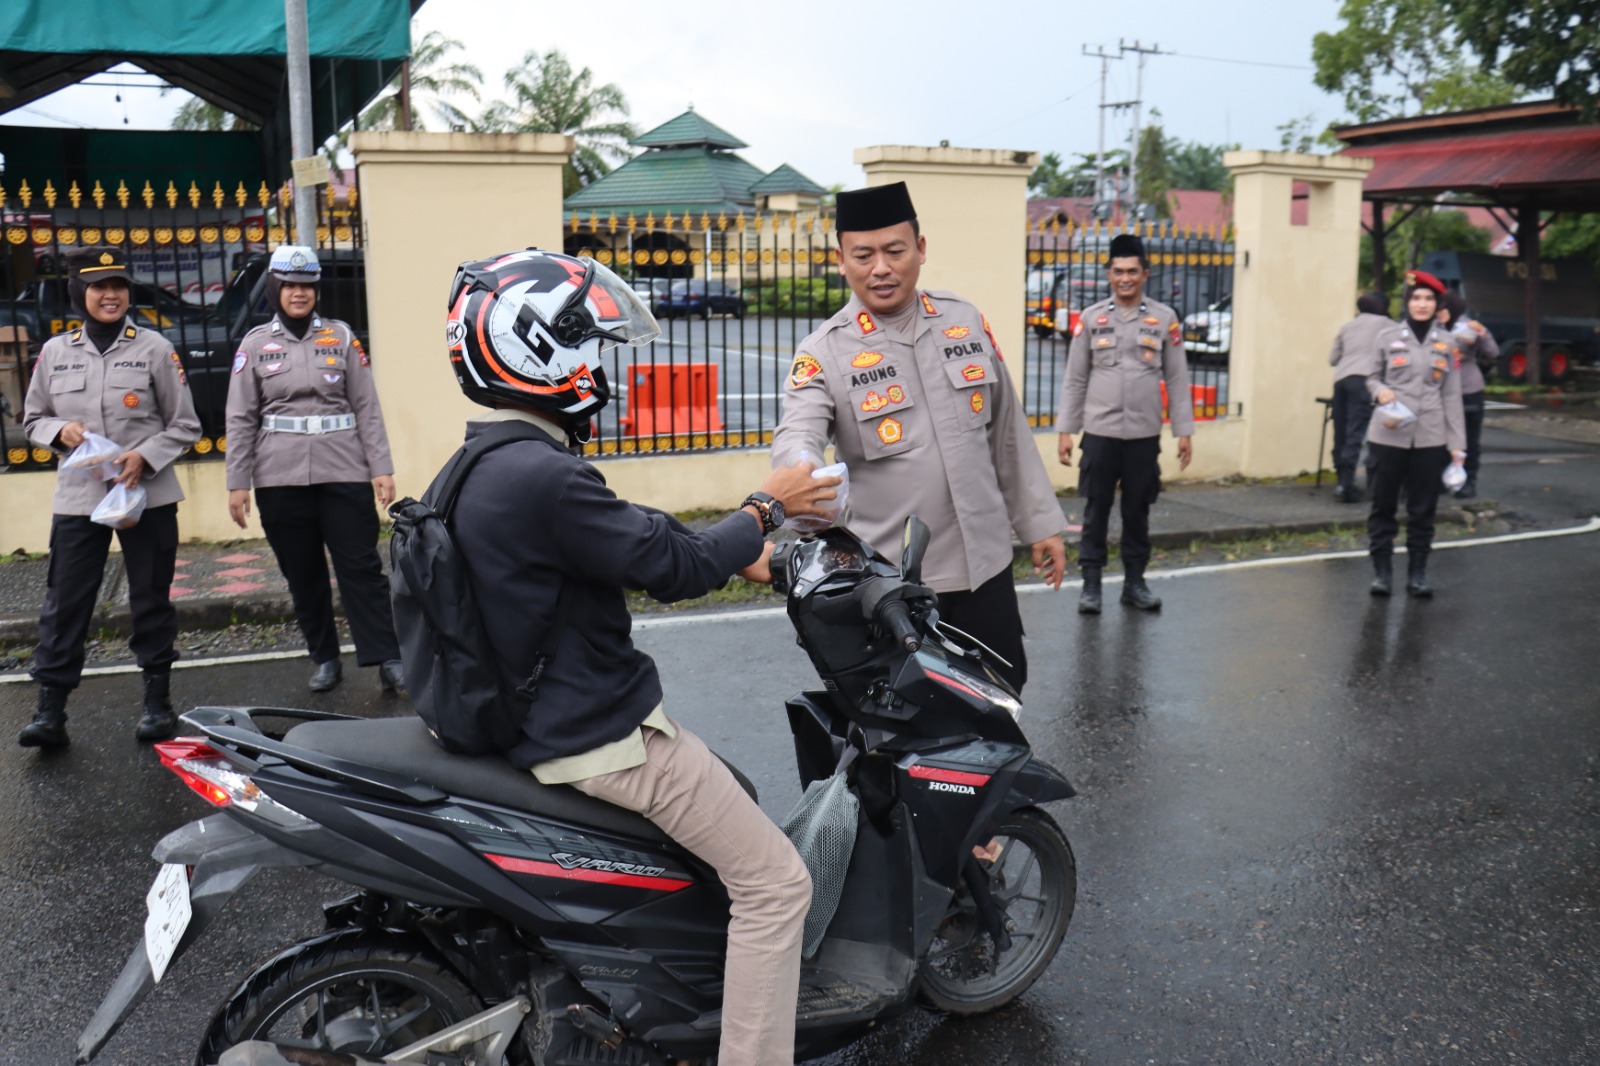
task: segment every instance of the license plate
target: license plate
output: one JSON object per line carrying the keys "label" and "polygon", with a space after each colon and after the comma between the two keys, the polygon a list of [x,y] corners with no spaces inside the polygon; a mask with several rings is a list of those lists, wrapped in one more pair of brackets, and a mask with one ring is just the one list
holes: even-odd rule
{"label": "license plate", "polygon": [[192,912],[186,868],[183,864],[164,864],[147,895],[148,914],[145,924],[145,946],[155,982],[161,980],[192,917]]}
{"label": "license plate", "polygon": [[1194,343],[1205,342],[1207,335],[1206,330],[1184,330],[1184,339],[1186,343]]}

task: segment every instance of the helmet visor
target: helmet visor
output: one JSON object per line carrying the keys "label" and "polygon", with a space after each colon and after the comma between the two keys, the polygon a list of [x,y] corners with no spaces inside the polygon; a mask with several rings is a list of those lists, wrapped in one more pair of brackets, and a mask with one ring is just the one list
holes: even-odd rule
{"label": "helmet visor", "polygon": [[660,335],[661,330],[653,315],[636,292],[610,269],[596,260],[585,258],[583,262],[587,272],[583,283],[567,302],[558,318],[566,318],[569,310],[586,311],[591,323],[583,338],[598,337],[602,351],[620,345],[638,347],[649,343]]}

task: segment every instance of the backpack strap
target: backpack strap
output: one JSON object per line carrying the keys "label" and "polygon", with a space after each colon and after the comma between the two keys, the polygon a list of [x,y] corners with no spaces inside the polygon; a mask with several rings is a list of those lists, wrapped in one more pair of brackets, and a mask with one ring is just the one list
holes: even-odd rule
{"label": "backpack strap", "polygon": [[515,691],[531,703],[537,701],[539,683],[565,631],[571,600],[572,585],[563,578],[558,594],[555,617],[543,636],[529,677]]}

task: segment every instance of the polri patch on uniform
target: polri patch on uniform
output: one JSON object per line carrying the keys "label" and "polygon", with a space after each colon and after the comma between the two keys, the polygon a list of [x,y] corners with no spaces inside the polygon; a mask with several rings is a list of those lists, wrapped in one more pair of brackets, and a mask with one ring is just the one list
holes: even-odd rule
{"label": "polri patch on uniform", "polygon": [[970,332],[970,327],[964,326],[953,326],[942,331],[946,337],[959,340],[967,336]]}
{"label": "polri patch on uniform", "polygon": [[886,417],[877,424],[876,431],[877,435],[882,443],[886,445],[892,445],[899,442],[903,437],[903,427],[898,419],[891,417]]}
{"label": "polri patch on uniform", "polygon": [[1153,316],[1145,316],[1142,320],[1143,324],[1150,325],[1160,325],[1160,318]]}
{"label": "polri patch on uniform", "polygon": [[889,401],[894,404],[898,404],[903,402],[906,396],[905,391],[902,386],[897,384],[889,387],[886,394]]}
{"label": "polri patch on uniform", "polygon": [[885,396],[881,395],[874,390],[869,392],[860,405],[862,411],[866,413],[874,413],[888,406],[890,402]]}
{"label": "polri patch on uniform", "polygon": [[1110,336],[1093,337],[1093,346],[1098,349],[1111,348],[1115,342],[1115,338]]}
{"label": "polri patch on uniform", "polygon": [[232,374],[239,374],[246,366],[248,362],[248,354],[242,350],[238,350],[235,355],[232,366]]}
{"label": "polri patch on uniform", "polygon": [[319,346],[338,346],[341,342],[337,336],[329,336],[318,337],[314,343]]}
{"label": "polri patch on uniform", "polygon": [[1409,359],[1407,355],[1402,354],[1391,357],[1390,366],[1396,368],[1404,367],[1409,365]]}
{"label": "polri patch on uniform", "polygon": [[133,392],[127,392],[122,399],[122,401],[125,407],[131,409],[138,407],[141,402],[137,394]]}
{"label": "polri patch on uniform", "polygon": [[269,353],[281,351],[283,350],[283,346],[274,342],[270,342],[262,346],[261,350],[265,353]]}
{"label": "polri patch on uniform", "polygon": [[985,402],[984,395],[980,389],[972,392],[970,400],[970,404],[971,408],[974,413],[980,413],[984,410]]}
{"label": "polri patch on uniform", "polygon": [[859,368],[866,368],[874,366],[880,362],[885,357],[882,353],[867,351],[863,351],[851,360],[851,366]]}
{"label": "polri patch on uniform", "polygon": [[341,379],[342,375],[338,373],[324,373],[322,376],[325,381],[330,384],[337,384]]}
{"label": "polri patch on uniform", "polygon": [[802,353],[797,355],[791,366],[791,371],[789,378],[791,386],[795,388],[800,388],[821,376],[823,369],[819,361],[813,356],[807,353]]}
{"label": "polri patch on uniform", "polygon": [[970,381],[983,381],[987,375],[984,367],[978,364],[970,364],[962,369],[962,375],[965,380]]}
{"label": "polri patch on uniform", "polygon": [[1101,313],[1103,314],[1098,315],[1095,321],[1095,325],[1100,326],[1105,326],[1109,324],[1110,320],[1107,314]]}
{"label": "polri patch on uniform", "polygon": [[1175,320],[1169,324],[1169,338],[1173,344],[1182,344],[1182,333],[1181,328],[1178,322]]}
{"label": "polri patch on uniform", "polygon": [[1142,335],[1138,337],[1138,343],[1141,348],[1152,350],[1159,349],[1161,343],[1159,337]]}
{"label": "polri patch on uniform", "polygon": [[876,323],[868,311],[862,310],[856,317],[856,321],[859,328],[863,335],[869,334],[873,332],[877,329]]}

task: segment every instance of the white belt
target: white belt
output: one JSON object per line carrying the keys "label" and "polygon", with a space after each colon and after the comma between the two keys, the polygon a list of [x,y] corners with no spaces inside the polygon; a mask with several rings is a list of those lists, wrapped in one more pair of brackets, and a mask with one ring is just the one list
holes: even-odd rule
{"label": "white belt", "polygon": [[286,416],[264,415],[262,419],[262,429],[272,432],[303,434],[322,434],[353,429],[355,425],[355,416],[351,413],[336,415]]}

